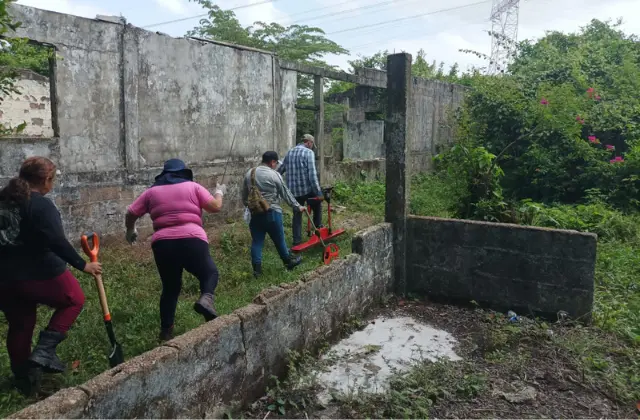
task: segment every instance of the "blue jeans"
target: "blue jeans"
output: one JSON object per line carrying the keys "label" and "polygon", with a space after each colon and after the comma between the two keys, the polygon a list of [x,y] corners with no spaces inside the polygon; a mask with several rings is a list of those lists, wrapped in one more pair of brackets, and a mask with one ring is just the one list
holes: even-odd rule
{"label": "blue jeans", "polygon": [[281,258],[284,262],[288,262],[290,256],[285,237],[282,214],[273,210],[269,210],[265,213],[256,215],[252,215],[249,226],[252,238],[251,253],[252,264],[261,264],[262,260],[262,253],[266,234],[268,234],[274,243]]}

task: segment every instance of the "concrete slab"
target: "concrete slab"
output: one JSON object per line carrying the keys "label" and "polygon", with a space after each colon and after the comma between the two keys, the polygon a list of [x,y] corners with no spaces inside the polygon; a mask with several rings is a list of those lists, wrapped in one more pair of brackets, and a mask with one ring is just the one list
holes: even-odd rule
{"label": "concrete slab", "polygon": [[386,391],[388,381],[393,374],[405,371],[415,362],[425,360],[435,361],[441,359],[456,361],[461,359],[455,352],[456,339],[449,333],[421,323],[410,317],[400,317],[392,318],[378,317],[362,330],[354,333],[334,346],[323,358],[329,365],[328,369],[318,374],[317,378],[322,390],[318,395],[320,402],[325,405],[332,399],[331,394],[341,394],[352,395],[360,392],[371,393],[380,393]]}

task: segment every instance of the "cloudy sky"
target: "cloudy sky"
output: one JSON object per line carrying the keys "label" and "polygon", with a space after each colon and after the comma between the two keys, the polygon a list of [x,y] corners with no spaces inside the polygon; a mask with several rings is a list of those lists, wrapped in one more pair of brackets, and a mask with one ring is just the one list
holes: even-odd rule
{"label": "cloudy sky", "polygon": [[[329,62],[348,70],[348,60],[359,55],[369,55],[381,50],[416,52],[421,48],[427,52],[428,59],[442,61],[449,65],[457,62],[462,69],[485,64],[474,56],[459,52],[460,49],[469,49],[485,53],[490,53],[490,39],[486,32],[491,26],[489,19],[492,1],[470,0],[270,0],[221,0],[217,3],[223,8],[243,7],[235,11],[242,24],[248,25],[258,20],[273,21],[286,25],[296,23],[321,27],[329,38],[350,50],[351,56],[328,57]],[[197,3],[183,0],[19,0],[18,3],[35,7],[93,18],[98,14],[123,15],[134,25],[162,32],[179,37],[197,25],[203,11]],[[623,18],[625,32],[640,34],[640,0],[521,0],[520,5],[519,39],[540,37],[548,30],[575,31],[595,17],[600,20]],[[174,20],[181,21],[155,25]]]}

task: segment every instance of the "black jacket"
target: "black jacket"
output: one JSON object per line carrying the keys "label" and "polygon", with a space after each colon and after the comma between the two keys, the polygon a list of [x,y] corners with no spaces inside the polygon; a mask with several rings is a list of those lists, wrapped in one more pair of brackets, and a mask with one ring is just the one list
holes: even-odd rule
{"label": "black jacket", "polygon": [[64,232],[60,213],[51,200],[36,192],[32,192],[29,200],[23,204],[20,210],[20,233],[18,237],[21,245],[13,247],[0,247],[0,282],[6,282],[50,279],[58,276],[66,270],[67,263],[79,270],[84,270],[86,262],[66,239]]}

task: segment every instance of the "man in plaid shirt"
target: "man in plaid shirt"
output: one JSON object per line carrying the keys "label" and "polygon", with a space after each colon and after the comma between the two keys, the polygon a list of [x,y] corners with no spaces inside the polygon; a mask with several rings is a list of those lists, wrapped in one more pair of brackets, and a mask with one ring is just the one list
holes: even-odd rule
{"label": "man in plaid shirt", "polygon": [[[322,193],[318,179],[315,162],[315,155],[312,150],[314,143],[314,137],[309,134],[305,134],[302,138],[303,142],[299,144],[288,152],[278,170],[282,174],[287,173],[286,180],[287,186],[301,205],[309,204],[313,213],[313,222],[318,229],[322,225],[321,204]],[[302,239],[302,213],[294,211],[292,224],[293,226],[293,246],[300,244]]]}

